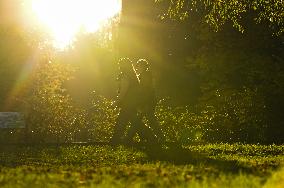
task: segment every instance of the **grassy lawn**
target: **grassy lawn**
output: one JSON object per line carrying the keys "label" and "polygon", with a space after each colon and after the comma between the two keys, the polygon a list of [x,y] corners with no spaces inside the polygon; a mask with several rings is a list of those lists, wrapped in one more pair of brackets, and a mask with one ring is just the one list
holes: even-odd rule
{"label": "grassy lawn", "polygon": [[284,187],[284,168],[281,167],[284,163],[284,146],[271,145],[267,146],[259,145],[225,144],[210,144],[206,145],[202,145],[178,147],[172,147],[161,149],[153,147],[147,149],[139,148],[141,149],[119,146],[81,146],[77,145],[61,146],[0,146],[0,187],[114,187],[226,187],[235,188],[244,187]]}

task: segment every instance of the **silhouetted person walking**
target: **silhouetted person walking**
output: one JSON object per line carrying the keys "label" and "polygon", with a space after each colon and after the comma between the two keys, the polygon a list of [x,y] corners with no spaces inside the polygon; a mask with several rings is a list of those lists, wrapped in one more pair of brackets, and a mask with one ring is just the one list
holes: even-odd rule
{"label": "silhouetted person walking", "polygon": [[141,124],[144,117],[148,120],[148,128],[143,122],[143,125],[140,124],[136,124],[132,125],[128,133],[128,139],[130,139],[131,140],[134,136],[136,132],[141,133],[143,137],[147,139],[150,142],[163,142],[165,141],[165,137],[160,128],[160,126],[155,115],[155,109],[157,100],[156,99],[155,89],[153,84],[153,80],[152,73],[150,69],[150,66],[147,60],[143,59],[139,59],[141,60],[138,60],[135,66],[135,72],[139,82],[139,95],[139,101],[135,104],[137,104],[137,109],[139,113],[139,117],[137,117],[141,120]]}
{"label": "silhouetted person walking", "polygon": [[136,76],[134,68],[132,63],[130,59],[126,58],[124,58],[119,61],[119,74],[118,78],[119,84],[117,99],[117,105],[120,109],[120,112],[117,119],[114,131],[114,134],[111,141],[114,144],[119,144],[123,143],[123,137],[124,139],[126,129],[129,122],[133,125],[141,124],[139,119],[137,115],[137,110],[138,102],[137,97],[139,94],[138,89],[139,85],[139,81],[137,76]]}

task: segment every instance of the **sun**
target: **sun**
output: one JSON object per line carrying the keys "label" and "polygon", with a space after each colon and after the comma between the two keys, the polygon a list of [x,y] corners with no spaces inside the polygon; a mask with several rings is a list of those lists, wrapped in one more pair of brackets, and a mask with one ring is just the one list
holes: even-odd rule
{"label": "sun", "polygon": [[32,10],[34,14],[37,18],[40,24],[47,28],[48,32],[52,37],[53,43],[55,48],[63,49],[70,45],[74,40],[76,35],[79,31],[83,31],[87,33],[91,33],[95,32],[102,27],[105,22],[117,15],[121,12],[121,0],[32,0],[31,5]]}

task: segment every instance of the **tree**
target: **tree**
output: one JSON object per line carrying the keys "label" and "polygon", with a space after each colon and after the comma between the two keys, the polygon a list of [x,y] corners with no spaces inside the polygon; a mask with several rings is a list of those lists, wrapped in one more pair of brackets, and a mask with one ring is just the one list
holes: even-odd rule
{"label": "tree", "polygon": [[216,31],[220,30],[220,27],[227,22],[232,22],[234,27],[243,32],[244,30],[244,26],[242,23],[243,18],[249,14],[253,15],[252,18],[256,23],[266,22],[269,26],[273,30],[275,34],[279,35],[284,32],[284,1],[280,0],[218,0],[156,0],[156,2],[162,2],[168,5],[165,14],[161,18],[168,17],[172,19],[183,20],[189,17],[193,14],[197,12],[202,13],[202,16],[207,23],[214,27]]}

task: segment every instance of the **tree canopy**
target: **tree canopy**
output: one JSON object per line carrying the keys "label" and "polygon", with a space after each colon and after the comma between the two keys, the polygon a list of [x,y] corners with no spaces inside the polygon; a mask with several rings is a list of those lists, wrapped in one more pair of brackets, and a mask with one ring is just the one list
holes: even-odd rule
{"label": "tree canopy", "polygon": [[221,26],[228,22],[232,23],[234,27],[243,32],[245,30],[244,25],[242,22],[245,17],[252,14],[251,18],[257,23],[263,22],[269,25],[269,27],[273,30],[275,34],[279,35],[284,32],[284,1],[280,0],[214,0],[155,0],[158,2],[167,4],[167,9],[162,17],[163,18],[168,17],[172,19],[180,20],[184,20],[189,17],[193,14],[197,12],[201,13],[204,19],[204,21],[208,23],[217,31],[219,30]]}

